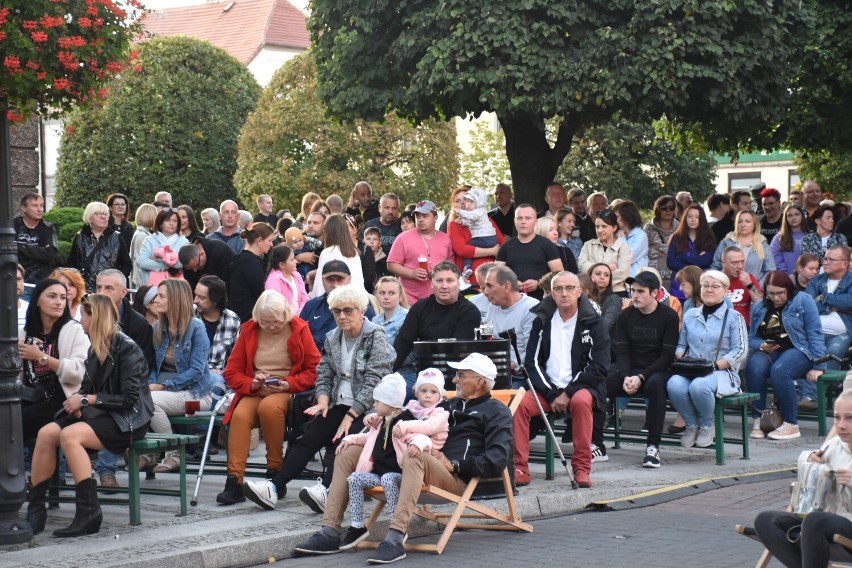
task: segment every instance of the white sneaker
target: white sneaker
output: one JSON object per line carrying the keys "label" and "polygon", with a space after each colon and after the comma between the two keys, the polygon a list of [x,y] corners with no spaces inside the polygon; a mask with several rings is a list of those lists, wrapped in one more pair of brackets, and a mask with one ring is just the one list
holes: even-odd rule
{"label": "white sneaker", "polygon": [[313,486],[302,488],[299,493],[299,497],[302,502],[310,507],[314,512],[323,514],[328,495],[328,491],[322,483],[322,478],[317,478],[317,484]]}
{"label": "white sneaker", "polygon": [[765,432],[761,428],[760,424],[761,420],[760,418],[755,418],[754,425],[750,434],[750,438],[755,439],[762,439],[766,437]]}
{"label": "white sneaker", "polygon": [[263,480],[261,481],[248,481],[243,484],[243,492],[244,496],[266,510],[274,510],[278,500],[277,490],[273,482],[269,480]]}
{"label": "white sneaker", "polygon": [[768,438],[774,440],[787,440],[800,438],[801,436],[799,428],[797,424],[791,424],[784,421],[781,426],[768,434]]}

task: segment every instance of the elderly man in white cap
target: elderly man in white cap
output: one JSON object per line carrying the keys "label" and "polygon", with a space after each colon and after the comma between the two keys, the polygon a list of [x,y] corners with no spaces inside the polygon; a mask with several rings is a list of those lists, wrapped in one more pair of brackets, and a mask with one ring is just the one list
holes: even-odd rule
{"label": "elderly man in white cap", "polygon": [[[402,481],[398,502],[385,539],[367,561],[372,564],[390,563],[406,557],[404,541],[423,484],[433,485],[461,496],[472,477],[497,477],[511,462],[513,442],[511,413],[505,405],[491,398],[490,392],[497,377],[496,365],[487,357],[478,353],[473,353],[460,362],[449,362],[450,366],[458,371],[454,380],[458,396],[441,404],[453,416],[446,441],[440,453],[433,454],[421,452],[414,457],[405,456],[402,465]],[[330,499],[326,506],[321,530],[304,543],[296,547],[297,553],[306,555],[335,553],[341,550],[341,524],[347,503],[344,499],[333,507]],[[334,479],[347,478],[355,469],[360,451],[356,446],[345,449],[335,460]]]}
{"label": "elderly man in white cap", "polygon": [[419,201],[414,211],[416,230],[403,232],[397,236],[388,254],[387,265],[390,272],[400,278],[409,303],[413,305],[417,301],[432,294],[430,275],[434,267],[444,260],[454,261],[455,257],[450,239],[446,233],[436,230],[437,212],[436,206],[431,200]]}

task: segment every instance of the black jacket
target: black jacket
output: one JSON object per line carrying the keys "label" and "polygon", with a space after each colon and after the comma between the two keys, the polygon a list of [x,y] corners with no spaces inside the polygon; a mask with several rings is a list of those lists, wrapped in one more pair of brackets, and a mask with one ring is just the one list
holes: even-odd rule
{"label": "black jacket", "polygon": [[115,225],[114,220],[111,215],[110,217],[109,226],[116,232],[120,234],[125,244],[126,249],[129,251],[131,246],[131,242],[136,230],[134,226],[125,219],[123,219],[121,225]]}
{"label": "black jacket", "polygon": [[248,321],[252,316],[253,307],[264,290],[266,276],[263,261],[259,256],[247,250],[244,250],[233,258],[229,266],[228,293],[229,302],[228,306],[240,319],[241,323]]}
{"label": "black jacket", "polygon": [[201,238],[190,240],[192,244],[200,244],[206,256],[206,262],[204,268],[197,270],[188,270],[184,269],[184,278],[190,285],[193,290],[201,278],[206,275],[213,275],[217,276],[227,283],[230,278],[229,265],[236,255],[233,249],[222,241],[213,239]]}
{"label": "black jacket", "polygon": [[512,416],[507,406],[491,397],[490,392],[478,398],[467,400],[456,397],[443,402],[443,407],[450,413],[448,437],[441,452],[450,460],[459,460],[459,476],[467,482],[473,477],[499,477],[503,468],[512,466],[513,452],[513,427]]}
{"label": "black jacket", "polygon": [[153,345],[153,328],[144,317],[133,309],[128,299],[124,298],[122,302],[122,312],[120,323],[122,332],[135,342],[139,346],[143,353],[149,369],[156,367],[155,353]]}
{"label": "black jacket", "polygon": [[[113,338],[109,354],[101,364],[92,350],[85,362],[86,373],[79,392],[83,394],[96,394],[97,398],[94,407],[107,410],[122,432],[133,431],[148,425],[153,415],[153,403],[148,384],[148,367],[141,349],[125,334],[118,332]],[[101,384],[94,384],[100,365],[106,366]]]}
{"label": "black jacket", "polygon": [[346,213],[355,216],[361,216],[364,222],[371,220],[380,216],[379,209],[379,200],[372,200],[367,208],[362,213],[359,206],[356,204],[355,206],[346,208]]}
{"label": "black jacket", "polygon": [[99,241],[93,234],[90,227],[86,225],[74,237],[68,259],[68,265],[81,271],[87,287],[87,292],[91,293],[96,290],[96,278],[99,273],[107,269],[119,269],[125,276],[129,276],[132,269],[132,262],[121,235],[108,226],[100,238],[104,242],[90,262],[88,256],[93,252]]}
{"label": "black jacket", "polygon": [[585,295],[581,295],[578,302],[578,317],[573,341],[571,347],[572,379],[564,389],[555,387],[546,371],[546,365],[551,352],[550,322],[557,309],[553,299],[548,297],[532,310],[537,315],[532,325],[525,358],[525,367],[535,389],[551,404],[563,391],[570,397],[582,388],[588,389],[595,397],[599,407],[603,409],[606,403],[605,380],[611,362],[610,339],[605,322],[594,309]]}
{"label": "black jacket", "polygon": [[22,217],[16,217],[13,222],[16,239],[19,263],[25,270],[25,282],[34,284],[48,276],[56,264],[57,250],[57,238],[54,225],[41,219],[35,229],[30,229],[25,225]]}

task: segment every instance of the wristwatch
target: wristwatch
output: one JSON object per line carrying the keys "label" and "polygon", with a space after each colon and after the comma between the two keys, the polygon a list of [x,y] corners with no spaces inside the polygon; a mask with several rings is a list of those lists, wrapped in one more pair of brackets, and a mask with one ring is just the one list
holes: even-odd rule
{"label": "wristwatch", "polygon": [[752,290],[754,288],[754,284],[750,282],[746,287],[747,290]]}
{"label": "wristwatch", "polygon": [[43,353],[42,357],[39,358],[38,363],[38,364],[42,366],[46,366],[48,361],[48,355]]}
{"label": "wristwatch", "polygon": [[460,471],[460,464],[459,460],[451,460],[452,470],[452,472],[454,475],[459,473]]}
{"label": "wristwatch", "polygon": [[83,395],[81,398],[80,405],[81,403],[81,408],[85,408],[89,406],[89,400],[87,395]]}

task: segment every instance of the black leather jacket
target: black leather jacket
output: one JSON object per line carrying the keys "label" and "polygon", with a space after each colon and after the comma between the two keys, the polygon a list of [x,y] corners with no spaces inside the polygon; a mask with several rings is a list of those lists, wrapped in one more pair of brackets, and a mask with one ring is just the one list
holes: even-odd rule
{"label": "black leather jacket", "polygon": [[85,226],[75,235],[69,255],[68,262],[69,266],[80,270],[86,283],[87,292],[91,293],[96,290],[96,278],[99,273],[107,269],[119,269],[128,277],[133,266],[128,251],[120,234],[110,227],[106,228],[100,238],[105,241],[90,262],[86,261],[98,243],[89,226]]}
{"label": "black leather jacket", "polygon": [[[101,364],[91,350],[85,364],[86,372],[79,394],[97,394],[97,399],[93,406],[108,411],[123,433],[141,428],[149,424],[153,414],[153,403],[148,384],[148,366],[144,355],[139,346],[123,333],[119,332],[114,335],[108,357]],[[106,366],[101,384],[94,384],[100,365]]]}
{"label": "black leather jacket", "polygon": [[450,413],[448,437],[442,450],[447,459],[459,461],[459,476],[467,482],[473,477],[498,477],[505,467],[509,467],[511,473],[513,460],[513,425],[511,413],[506,405],[494,399],[488,393],[478,398],[467,400],[456,397],[442,403],[443,407]]}

